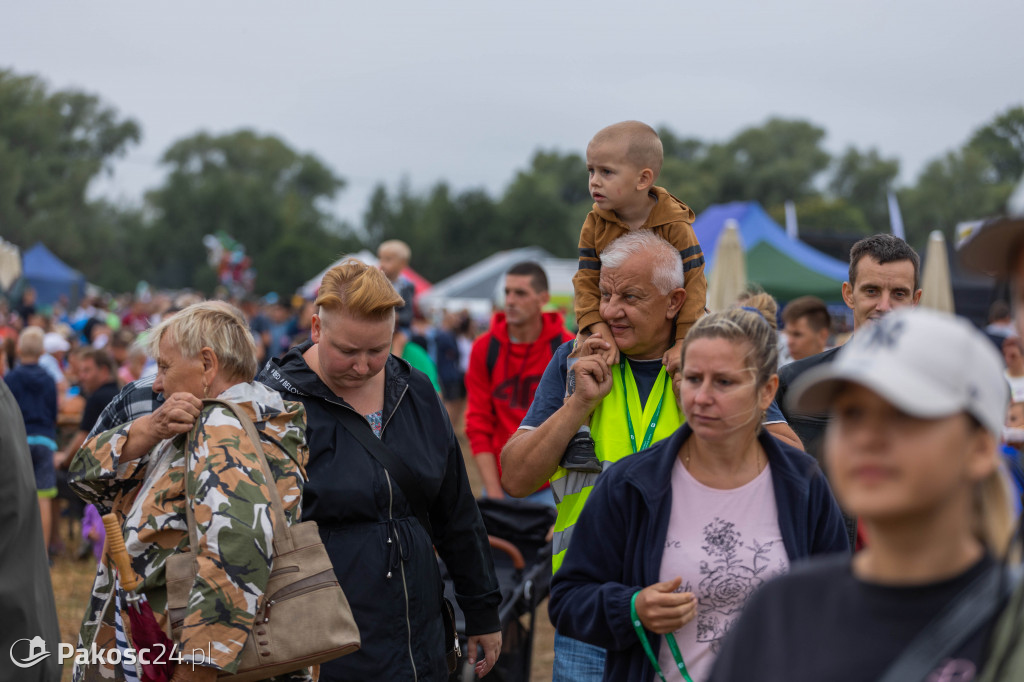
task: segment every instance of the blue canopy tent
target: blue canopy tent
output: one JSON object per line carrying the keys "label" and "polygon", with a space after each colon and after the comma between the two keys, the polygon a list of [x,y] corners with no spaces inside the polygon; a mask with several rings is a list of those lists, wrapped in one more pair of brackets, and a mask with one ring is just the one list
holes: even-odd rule
{"label": "blue canopy tent", "polygon": [[847,279],[848,264],[835,259],[798,240],[791,239],[756,201],[712,205],[700,213],[693,227],[704,252],[706,263],[706,274],[710,275],[715,266],[717,242],[728,220],[737,222],[746,260],[748,281],[759,285],[781,303],[805,295],[817,296],[828,302],[841,302],[841,285]]}
{"label": "blue canopy tent", "polygon": [[82,274],[68,266],[51,252],[40,241],[22,255],[22,275],[27,284],[35,289],[37,296],[37,303],[41,305],[49,305],[58,301],[64,295],[72,305],[77,303],[85,293],[86,279]]}

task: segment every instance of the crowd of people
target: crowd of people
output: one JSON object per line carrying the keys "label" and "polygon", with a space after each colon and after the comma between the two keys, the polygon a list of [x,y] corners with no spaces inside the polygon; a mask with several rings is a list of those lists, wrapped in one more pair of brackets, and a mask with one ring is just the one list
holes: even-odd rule
{"label": "crowd of people", "polygon": [[[37,516],[22,505],[8,536],[63,558],[64,517],[81,519],[80,557],[94,556],[98,566],[78,645],[109,650],[138,645],[126,594],[138,590],[153,606],[155,624],[185,650],[214,652],[173,668],[171,680],[204,680],[237,670],[246,640],[269,615],[276,499],[288,524],[313,519],[361,634],[361,649],[318,666],[319,679],[448,679],[452,647],[436,554],[445,560],[463,616],[469,665],[480,678],[491,672],[502,653],[501,594],[466,462],[480,473],[477,495],[553,508],[550,616],[555,627],[553,680],[1002,680],[1024,675],[1024,588],[1008,566],[1024,485],[1020,453],[1024,435],[1024,218],[987,223],[963,248],[966,265],[1010,279],[1016,307],[998,301],[984,331],[949,314],[921,310],[920,258],[904,240],[884,233],[862,239],[851,249],[848,279],[836,293],[852,316],[852,335],[841,328],[823,300],[808,296],[779,304],[755,287],[725,310],[707,311],[704,259],[688,206],[655,184],[663,155],[656,131],[631,120],[595,134],[586,155],[594,207],[583,225],[573,318],[550,311],[547,275],[536,262],[516,263],[504,275],[504,303],[488,322],[444,310],[433,325],[416,310],[413,286],[402,274],[413,254],[397,239],[380,244],[378,268],[350,259],[328,270],[313,300],[278,297],[206,301],[192,293],[84,299],[77,307],[40,307],[29,289],[3,316],[0,408],[21,412],[20,467],[33,473]],[[75,664],[74,679],[139,679],[137,666]],[[166,567],[184,552],[194,557],[195,575],[182,591],[172,589]],[[52,593],[35,585],[27,594],[52,611]],[[119,542],[104,544],[102,516],[120,531]],[[54,622],[25,623],[53,639]],[[258,444],[245,437],[249,420],[257,425]],[[25,550],[29,564],[47,554]],[[125,551],[129,573],[113,555]],[[310,679],[302,668],[288,679]]]}

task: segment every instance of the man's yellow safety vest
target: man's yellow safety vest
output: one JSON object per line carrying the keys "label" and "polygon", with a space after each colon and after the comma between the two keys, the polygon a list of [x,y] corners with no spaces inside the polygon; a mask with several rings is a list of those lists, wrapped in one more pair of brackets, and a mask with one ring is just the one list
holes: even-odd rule
{"label": "man's yellow safety vest", "polygon": [[[613,381],[611,389],[592,414],[590,427],[598,459],[604,468],[674,433],[685,420],[672,391],[666,370],[662,367],[643,409],[641,409],[638,390],[628,361],[610,367]],[[574,527],[588,497],[600,474],[571,471],[559,467],[550,480],[558,512],[553,540],[553,571],[557,571],[564,559]],[[621,381],[625,373],[625,384]]]}

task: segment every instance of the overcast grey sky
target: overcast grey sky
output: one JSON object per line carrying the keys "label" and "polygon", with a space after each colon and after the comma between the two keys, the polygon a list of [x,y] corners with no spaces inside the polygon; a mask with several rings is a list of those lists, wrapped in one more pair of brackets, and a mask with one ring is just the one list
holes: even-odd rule
{"label": "overcast grey sky", "polygon": [[93,93],[143,125],[143,139],[95,190],[110,197],[136,202],[164,176],[157,159],[173,141],[201,130],[220,134],[245,127],[280,136],[295,148],[316,154],[349,182],[335,207],[339,216],[358,224],[372,186],[382,181],[393,187],[404,177],[418,190],[445,178],[457,189],[484,186],[496,196],[538,148],[582,152],[590,136],[607,123],[634,118],[707,140],[721,140],[772,115],[805,118],[827,129],[827,148],[874,147],[903,161],[903,180],[910,183],[926,161],[961,144],[976,127],[1024,99],[1023,1],[1019,0],[796,2],[533,2],[340,2],[194,1],[167,3],[114,0],[0,0],[0,66],[44,77],[53,88],[77,87]]}

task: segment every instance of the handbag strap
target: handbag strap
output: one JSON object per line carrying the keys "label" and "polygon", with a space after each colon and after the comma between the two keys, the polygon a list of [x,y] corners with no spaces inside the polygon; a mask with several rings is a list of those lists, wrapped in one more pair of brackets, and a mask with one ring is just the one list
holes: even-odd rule
{"label": "handbag strap", "polygon": [[[247,413],[234,402],[220,399],[203,399],[203,409],[212,406],[221,406],[231,411],[240,422],[246,434],[253,445],[267,485],[270,504],[276,523],[273,542],[275,554],[282,554],[294,549],[290,529],[274,476],[267,461],[260,437],[254,423]],[[186,500],[186,515],[189,532],[190,542],[193,547],[198,547],[199,543],[192,502]],[[191,461],[190,453],[185,451],[185,490],[187,499],[187,479]],[[189,435],[189,439],[197,435],[202,421],[198,418]]]}
{"label": "handbag strap", "polygon": [[428,517],[429,504],[421,486],[417,483],[413,473],[401,458],[374,434],[368,422],[353,410],[333,403],[327,403],[349,433],[357,439],[360,443],[385,469],[397,483],[410,504],[415,515],[430,537],[434,539],[433,529]]}
{"label": "handbag strap", "polygon": [[951,655],[992,618],[1007,599],[1018,581],[1019,574],[998,564],[984,572],[956,596],[936,618],[915,637],[899,656],[887,669],[877,682],[916,682],[925,680],[940,663]]}

